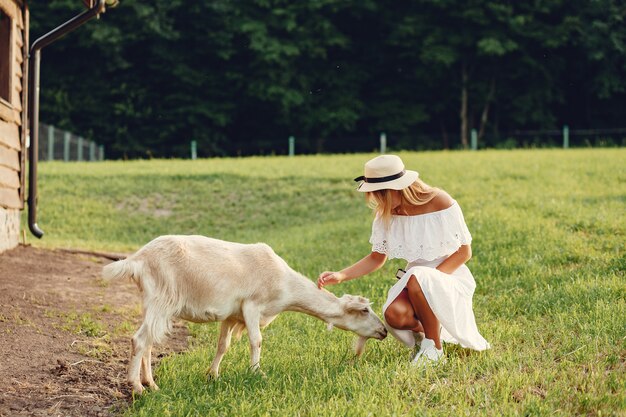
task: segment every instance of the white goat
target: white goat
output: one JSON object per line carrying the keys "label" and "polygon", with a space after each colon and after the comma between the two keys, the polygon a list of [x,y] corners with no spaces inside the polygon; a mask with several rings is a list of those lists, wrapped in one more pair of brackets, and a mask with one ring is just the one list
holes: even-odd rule
{"label": "white goat", "polygon": [[232,332],[247,329],[250,343],[252,369],[257,370],[259,366],[261,342],[261,328],[267,325],[282,311],[295,311],[307,313],[339,328],[357,333],[360,337],[356,344],[357,354],[361,352],[366,338],[384,339],[387,332],[385,326],[372,310],[366,298],[348,295],[338,298],[328,291],[318,289],[312,281],[295,271],[266,244],[244,244],[228,242],[201,236],[160,236],[126,259],[106,265],[103,269],[103,279],[132,278],[143,294],[143,323],[132,338],[132,354],[128,372],[128,379],[134,392],[141,393],[144,385],[157,390],[151,372],[151,351],[153,343],[159,343],[171,328],[171,319],[175,317],[198,323],[216,321],[222,321],[216,355],[209,370],[209,377],[218,377],[220,363],[230,344]]}

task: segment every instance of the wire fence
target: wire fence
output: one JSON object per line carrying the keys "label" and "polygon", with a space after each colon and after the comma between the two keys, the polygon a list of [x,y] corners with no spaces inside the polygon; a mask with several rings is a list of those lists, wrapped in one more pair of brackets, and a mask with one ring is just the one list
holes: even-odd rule
{"label": "wire fence", "polygon": [[[472,130],[468,136],[467,148],[472,149],[504,149],[527,148],[577,148],[626,147],[626,128],[588,129],[571,129],[566,125],[559,129],[533,130],[515,130],[497,133],[487,132],[479,137],[477,130]],[[418,150],[463,149],[459,134],[432,134],[416,132],[412,133],[396,135],[392,134],[386,134],[386,143],[391,149]],[[368,145],[372,146],[374,141],[370,140]]]}
{"label": "wire fence", "polygon": [[[366,137],[345,135],[335,138],[309,140],[292,136],[281,139],[261,140],[257,138],[255,142],[222,141],[216,153],[215,145],[198,142],[194,140],[185,143],[178,143],[176,147],[171,149],[169,157],[189,158],[193,159],[219,155],[247,156],[252,155],[285,155],[323,153],[338,153],[410,150],[419,151],[463,148],[459,135],[444,133],[432,134],[419,132],[403,133],[390,133]],[[487,133],[479,138],[476,130],[472,130],[468,138],[468,148],[473,150],[482,149],[546,148],[615,147],[626,147],[626,128],[594,129],[571,129],[563,125],[562,129],[540,130],[516,130],[497,134]],[[39,124],[39,160],[52,161],[101,161],[105,159],[104,146],[67,131],[61,130],[51,125]]]}
{"label": "wire fence", "polygon": [[508,132],[498,138],[491,135],[486,135],[480,146],[497,148],[542,147],[582,148],[580,147],[622,147],[626,146],[626,128],[584,129],[571,129],[567,126],[563,126],[561,130],[556,129],[548,130],[519,130]]}
{"label": "wire fence", "polygon": [[[403,150],[410,151],[419,151],[453,149],[464,149],[458,132],[441,132],[433,133],[416,131],[408,132],[396,132],[390,131],[379,135],[359,136],[346,134],[335,137],[310,139],[293,136],[263,139],[255,138],[254,142],[222,140],[216,148],[205,143],[191,141],[186,144],[181,144],[177,150],[182,157],[205,157],[217,154],[242,156],[259,155],[282,155],[330,153],[378,152]],[[540,148],[571,148],[626,147],[626,128],[588,129],[571,129],[566,125],[560,129],[503,131],[498,133],[488,132],[480,136],[476,130],[470,131],[467,140],[467,148],[472,150],[489,149]]]}
{"label": "wire fence", "polygon": [[39,123],[39,160],[52,161],[100,161],[104,160],[104,146],[95,143],[73,133],[59,129],[51,125]]}

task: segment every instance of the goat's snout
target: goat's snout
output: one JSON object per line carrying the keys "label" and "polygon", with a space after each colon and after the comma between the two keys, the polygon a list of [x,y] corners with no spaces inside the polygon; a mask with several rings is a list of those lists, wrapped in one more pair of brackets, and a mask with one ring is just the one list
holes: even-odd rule
{"label": "goat's snout", "polygon": [[380,328],[377,333],[378,337],[375,337],[379,340],[381,340],[385,339],[388,333],[388,332],[385,326],[382,326],[381,330]]}
{"label": "goat's snout", "polygon": [[358,336],[355,342],[355,352],[357,356],[361,356],[364,352],[365,346],[366,341],[370,338],[374,338],[378,340],[383,340],[387,335],[387,330],[385,326],[381,323],[380,327],[376,328],[376,330],[368,336],[364,336],[362,335]]}

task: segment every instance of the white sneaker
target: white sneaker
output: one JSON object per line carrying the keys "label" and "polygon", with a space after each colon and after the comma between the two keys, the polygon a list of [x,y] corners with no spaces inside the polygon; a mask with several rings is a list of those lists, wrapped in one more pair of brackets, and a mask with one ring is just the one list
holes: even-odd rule
{"label": "white sneaker", "polygon": [[413,359],[411,364],[421,367],[438,363],[444,359],[444,354],[443,349],[437,349],[433,340],[425,338],[422,342],[419,350]]}

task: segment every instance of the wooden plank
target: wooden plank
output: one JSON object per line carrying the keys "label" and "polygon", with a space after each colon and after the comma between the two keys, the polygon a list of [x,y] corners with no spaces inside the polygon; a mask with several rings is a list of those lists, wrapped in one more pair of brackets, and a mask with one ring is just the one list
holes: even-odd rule
{"label": "wooden plank", "polygon": [[[20,62],[15,58],[13,67],[14,67],[12,84],[13,88],[12,97],[12,104],[14,108],[18,113],[17,120],[21,120],[21,112],[22,108],[21,103],[21,98],[20,94],[22,90],[22,81],[23,77],[22,66]],[[22,47],[23,45],[18,48],[16,44],[14,48],[13,47],[15,57],[21,56],[22,52]],[[20,33],[20,30],[15,31]]]}
{"label": "wooden plank", "polygon": [[0,0],[0,6],[12,20],[15,20],[18,15],[18,9],[16,3],[12,0]]}
{"label": "wooden plank", "polygon": [[16,1],[16,24],[19,29],[22,30],[24,29],[24,19],[23,14],[21,8],[22,6],[19,1]]}
{"label": "wooden plank", "polygon": [[[21,67],[21,61],[19,61],[16,58],[15,64],[16,62],[14,73],[20,80],[22,78],[23,74]],[[20,55],[21,57],[21,46],[17,55]]]}
{"label": "wooden plank", "polygon": [[[14,108],[18,113],[18,121],[20,118],[20,114],[22,109],[21,102],[22,81],[23,76],[21,64],[16,63],[14,72],[13,81],[12,104]],[[21,53],[21,47],[18,51]]]}
{"label": "wooden plank", "polygon": [[16,104],[14,107],[15,112],[16,110],[17,115],[15,116],[19,119],[17,119],[18,125],[21,125],[21,120],[20,120],[22,108],[21,101],[21,94],[20,96],[21,91],[21,87],[20,85],[20,90],[16,90],[14,91]]}
{"label": "wooden plank", "polygon": [[19,176],[17,171],[11,169],[6,167],[0,166],[0,187],[8,188],[18,190],[20,186],[20,181]]}
{"label": "wooden plank", "polygon": [[0,207],[20,209],[21,207],[21,203],[18,190],[16,189],[11,189],[0,187]]}
{"label": "wooden plank", "polygon": [[27,113],[28,83],[27,79],[28,69],[29,32],[29,13],[28,6],[24,3],[22,3],[22,9],[23,13],[22,20],[24,23],[23,34],[24,44],[22,48],[22,55],[25,60],[21,63],[25,77],[23,81],[22,102],[22,107],[24,110],[22,113],[22,122],[20,130],[21,151],[19,156],[20,166],[20,189],[19,193],[20,205],[19,209],[23,209],[25,205],[26,195],[26,156],[27,152],[26,143],[26,139],[28,130],[27,123],[28,125]]}
{"label": "wooden plank", "polygon": [[16,31],[14,31],[15,37],[15,43],[20,49],[23,45],[22,32],[23,28],[19,27],[18,27]]}
{"label": "wooden plank", "polygon": [[[23,77],[23,75],[21,63],[18,63],[16,59],[14,62],[13,68],[14,66],[13,73],[13,86],[15,89],[16,85],[20,85],[21,87],[21,81]],[[21,48],[17,50],[17,54],[21,54]],[[16,102],[12,102],[13,105]]]}
{"label": "wooden plank", "polygon": [[[21,120],[22,106],[22,98],[20,94],[22,91],[22,81],[24,77],[22,70],[23,57],[22,56],[24,48],[23,49],[24,44],[22,40],[22,28],[16,28],[13,32],[16,36],[13,46],[13,90],[11,103],[18,113],[17,120]],[[17,9],[20,13],[21,9]]]}
{"label": "wooden plank", "polygon": [[10,124],[14,124],[15,120],[14,119],[15,116],[13,111],[13,107],[7,102],[1,99],[0,100],[0,138],[2,133],[1,123]]}
{"label": "wooden plank", "polygon": [[[19,129],[17,124],[13,123],[8,123],[0,120],[0,143],[8,147],[20,151],[20,146]],[[0,103],[0,108],[4,107]]]}
{"label": "wooden plank", "polygon": [[[13,114],[13,118],[14,122],[18,127],[18,131],[21,124],[21,109],[14,107]],[[19,134],[18,137],[19,139]]]}
{"label": "wooden plank", "polygon": [[10,149],[4,146],[0,146],[0,166],[7,167],[16,171],[20,171],[19,152],[13,149]]}
{"label": "wooden plank", "polygon": [[[13,79],[14,51],[13,42],[10,43],[6,42],[7,37],[12,40],[15,37],[12,35],[15,31],[14,17],[16,13],[9,11],[16,9],[12,3],[12,7],[8,9],[2,5],[3,14],[7,14],[11,21],[10,25],[4,25],[0,26],[0,36],[4,42],[0,42],[0,57],[4,62],[1,68],[0,79],[1,86],[0,97],[10,102],[12,99],[12,83]],[[0,111],[0,117],[7,117],[6,109]]]}
{"label": "wooden plank", "polygon": [[13,107],[17,114],[18,119],[21,118],[21,112],[22,108],[21,103],[21,85],[19,85],[19,89],[15,88],[13,91],[13,96],[14,94],[13,100],[15,104]]}
{"label": "wooden plank", "polygon": [[[9,99],[15,110],[15,104],[20,101],[19,93],[15,89],[16,85],[21,84],[21,79],[22,75],[21,66],[17,62],[17,55],[21,55],[22,45],[18,45],[16,41],[18,37],[16,34],[22,30],[15,24],[17,20],[17,11],[19,10],[16,5],[16,15],[12,29],[12,44],[10,47],[10,57],[11,63],[10,67],[11,71],[11,77],[9,95]],[[19,119],[21,115],[21,109],[18,110],[17,118]]]}

